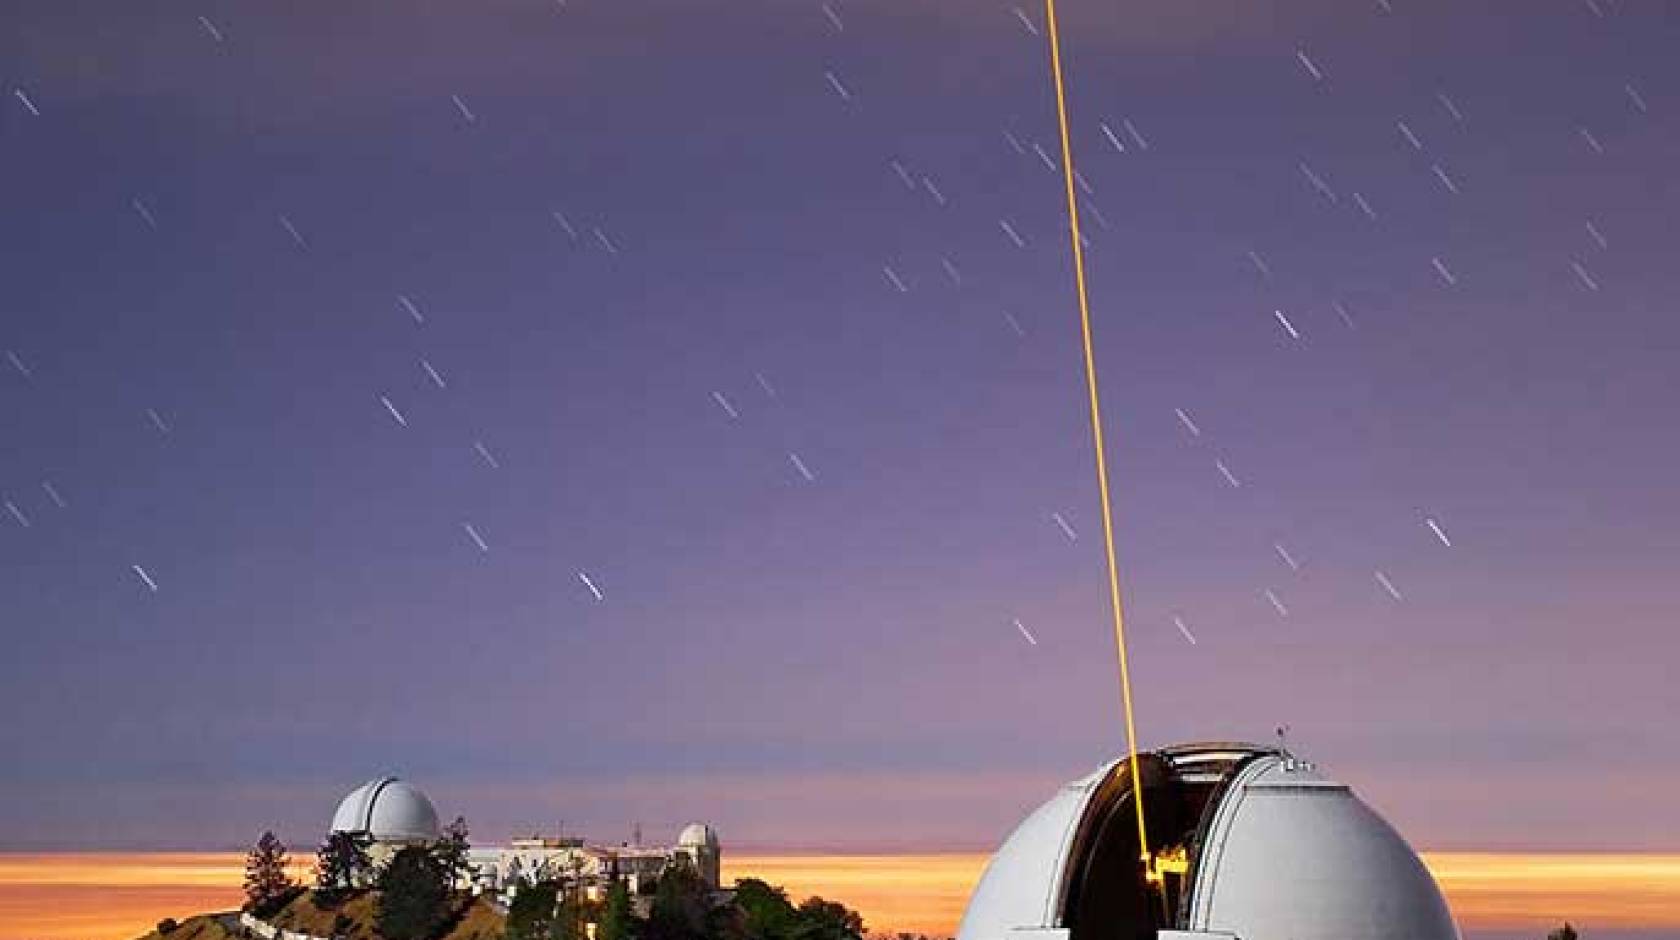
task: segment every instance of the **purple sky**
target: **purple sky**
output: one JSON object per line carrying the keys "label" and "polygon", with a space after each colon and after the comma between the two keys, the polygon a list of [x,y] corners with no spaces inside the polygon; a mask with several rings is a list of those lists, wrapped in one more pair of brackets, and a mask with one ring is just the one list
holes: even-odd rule
{"label": "purple sky", "polygon": [[[1050,789],[1123,749],[1059,177],[1033,150],[1057,156],[1045,47],[1005,0],[848,0],[763,0],[625,0],[157,5],[23,0],[0,32],[0,351],[0,599],[0,847],[236,846],[271,824],[300,844],[316,840],[341,792],[384,771],[408,776],[487,839],[559,821],[607,839],[708,817],[738,846],[987,847]],[[1603,810],[1664,805],[1680,768],[1675,682],[1677,379],[1680,22],[1657,3],[1391,1],[1063,0],[1078,162],[1092,189],[1086,225],[1144,742],[1268,737],[1276,724],[1427,847],[1680,848],[1674,815]]]}

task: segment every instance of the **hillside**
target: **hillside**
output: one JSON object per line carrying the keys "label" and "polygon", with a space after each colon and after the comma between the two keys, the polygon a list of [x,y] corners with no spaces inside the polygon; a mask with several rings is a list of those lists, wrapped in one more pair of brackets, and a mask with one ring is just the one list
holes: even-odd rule
{"label": "hillside", "polygon": [[223,918],[229,918],[237,915],[205,914],[191,917],[179,923],[177,927],[165,936],[155,929],[137,940],[181,940],[236,940],[238,933],[231,932],[222,925]]}
{"label": "hillside", "polygon": [[[335,936],[334,924],[339,915],[348,918],[349,926],[339,935],[346,940],[381,940],[375,928],[375,892],[359,891],[331,906],[318,905],[313,892],[303,892],[267,921],[279,928],[320,937]],[[497,940],[503,933],[504,917],[484,898],[462,893],[455,898],[452,917],[446,929],[435,940]],[[232,915],[199,915],[185,920],[166,935],[154,930],[136,940],[244,940]],[[224,921],[235,925],[231,931],[222,925]]]}

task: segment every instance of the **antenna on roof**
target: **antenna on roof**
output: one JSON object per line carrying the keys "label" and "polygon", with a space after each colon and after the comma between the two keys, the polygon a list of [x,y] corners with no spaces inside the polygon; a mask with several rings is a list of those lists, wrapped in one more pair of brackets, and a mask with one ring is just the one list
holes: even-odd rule
{"label": "antenna on roof", "polygon": [[1287,738],[1290,728],[1288,724],[1278,725],[1275,731],[1278,742],[1278,748],[1286,755],[1290,754],[1288,746]]}

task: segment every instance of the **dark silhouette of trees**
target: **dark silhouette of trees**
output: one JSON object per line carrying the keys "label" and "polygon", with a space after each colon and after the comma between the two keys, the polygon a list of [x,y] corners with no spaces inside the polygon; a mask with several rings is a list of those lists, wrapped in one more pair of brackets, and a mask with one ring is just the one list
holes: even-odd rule
{"label": "dark silhouette of trees", "polygon": [[1567,921],[1559,928],[1552,931],[1548,934],[1547,940],[1578,940],[1578,936],[1576,930]]}
{"label": "dark silhouette of trees", "polygon": [[629,892],[624,881],[615,879],[607,894],[596,930],[596,940],[637,940],[637,926]]}
{"label": "dark silhouette of trees", "polygon": [[440,864],[448,876],[452,887],[470,879],[473,873],[470,858],[469,828],[463,816],[458,816],[444,831],[443,836],[435,845],[433,850]]}
{"label": "dark silhouette of trees", "polygon": [[372,864],[365,847],[352,834],[341,832],[332,832],[317,851],[317,892],[326,900],[336,900],[349,890],[364,885],[372,873]]}
{"label": "dark silhouette of trees", "polygon": [[586,924],[590,918],[589,906],[575,889],[562,891],[551,933],[552,940],[587,940]]}
{"label": "dark silhouette of trees", "polygon": [[266,918],[274,913],[294,896],[294,885],[287,872],[287,854],[285,846],[272,831],[265,831],[247,855],[244,882],[245,910],[258,917]]}
{"label": "dark silhouette of trees", "polygon": [[708,940],[712,936],[711,919],[712,904],[710,891],[686,858],[679,858],[667,866],[658,879],[644,932],[644,940]]}
{"label": "dark silhouette of trees", "polygon": [[796,940],[863,940],[864,925],[861,915],[839,903],[812,896],[802,903],[796,911],[797,919]]}
{"label": "dark silhouette of trees", "polygon": [[758,879],[741,879],[736,882],[734,896],[742,934],[746,940],[792,940],[797,920],[795,908],[788,899],[784,890]]}
{"label": "dark silhouette of trees", "polygon": [[861,940],[864,930],[861,915],[838,903],[812,896],[795,908],[782,889],[756,879],[744,879],[736,882],[735,899],[740,930],[746,940]]}
{"label": "dark silhouette of trees", "polygon": [[505,926],[506,940],[550,940],[555,926],[559,891],[556,882],[547,881],[536,884],[521,886],[509,908]]}
{"label": "dark silhouette of trees", "polygon": [[[839,903],[812,896],[796,907],[783,889],[754,878],[737,881],[731,903],[727,903],[704,882],[691,864],[675,861],[663,871],[652,889],[645,919],[638,917],[627,881],[613,879],[603,902],[587,902],[579,891],[555,880],[522,887],[514,898],[507,915],[505,940],[586,940],[586,922],[596,923],[595,940],[863,940],[865,927],[861,915]],[[387,934],[393,940],[417,940]],[[899,940],[913,940],[912,935],[901,935]]]}
{"label": "dark silhouette of trees", "polygon": [[424,848],[411,846],[399,850],[380,872],[377,884],[376,924],[379,935],[388,940],[426,940],[441,926],[448,914],[449,889],[448,876],[432,852]]}

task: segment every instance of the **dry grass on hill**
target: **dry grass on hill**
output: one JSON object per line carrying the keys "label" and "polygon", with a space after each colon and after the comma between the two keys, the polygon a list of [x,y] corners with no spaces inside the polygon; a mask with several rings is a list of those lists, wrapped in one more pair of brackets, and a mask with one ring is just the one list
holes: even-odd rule
{"label": "dry grass on hill", "polygon": [[[334,922],[341,914],[350,921],[350,926],[342,935],[345,940],[382,940],[376,930],[376,897],[373,891],[357,891],[333,905],[318,904],[312,892],[304,892],[269,919],[269,923],[284,929],[320,937],[334,936]],[[447,928],[436,940],[499,940],[503,933],[505,919],[483,898],[459,892],[452,901],[451,915]],[[228,931],[211,915],[199,915],[185,920],[165,937],[154,930],[137,940],[243,940],[241,930]]]}
{"label": "dry grass on hill", "polygon": [[155,929],[138,940],[236,940],[235,935],[226,930],[217,919],[216,915],[198,915],[182,921],[166,937]]}

